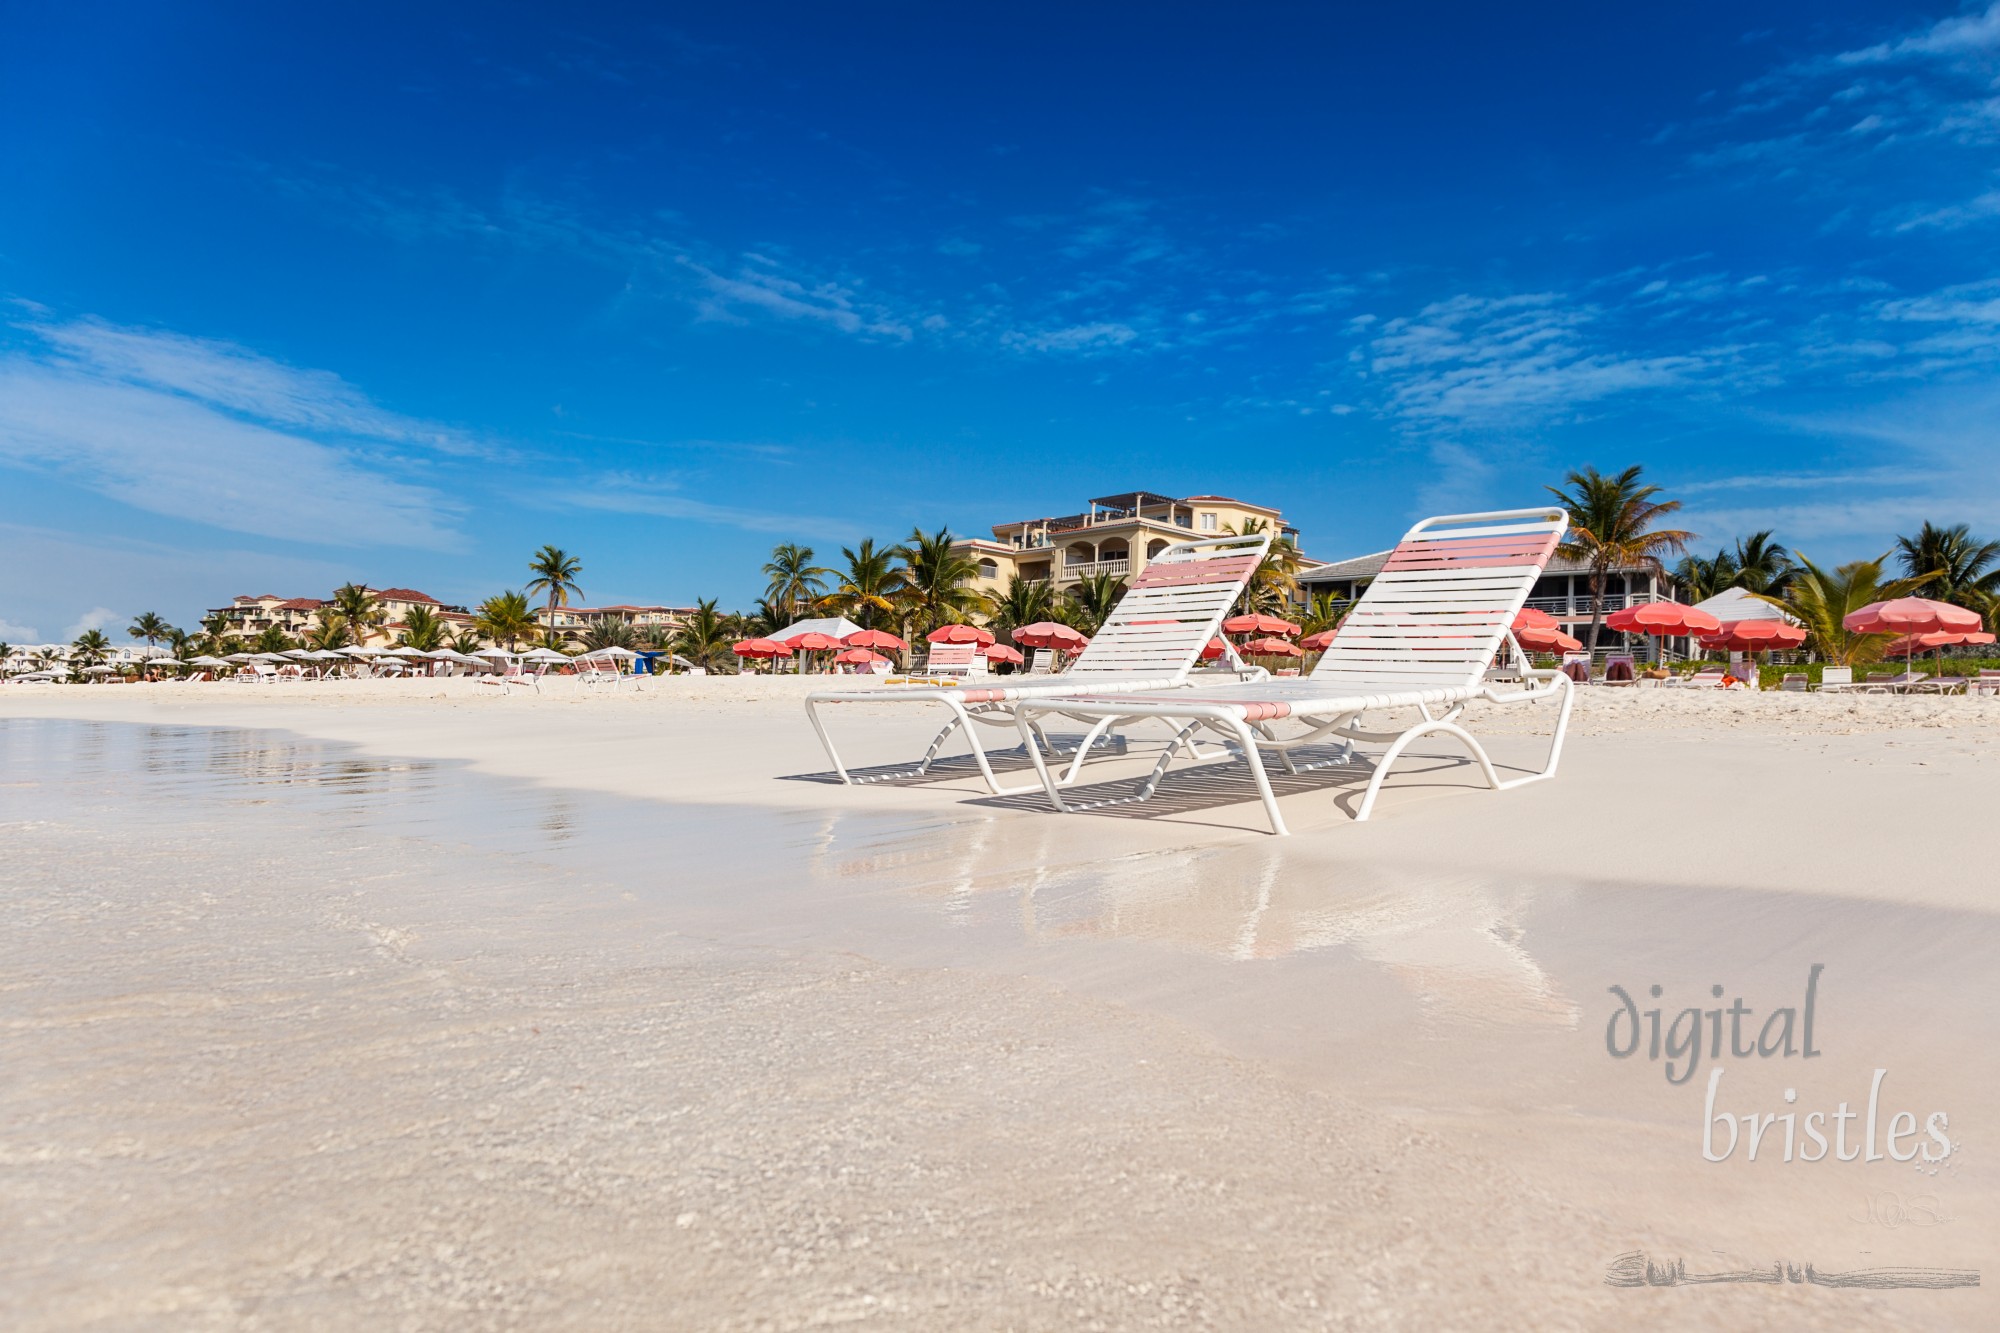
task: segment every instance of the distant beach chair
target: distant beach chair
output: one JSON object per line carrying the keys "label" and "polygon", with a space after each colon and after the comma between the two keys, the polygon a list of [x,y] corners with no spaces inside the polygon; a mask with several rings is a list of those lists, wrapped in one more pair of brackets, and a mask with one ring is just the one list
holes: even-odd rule
{"label": "distant beach chair", "polygon": [[[1270,533],[1192,539],[1166,548],[1130,580],[1127,591],[1090,642],[1060,675],[1010,677],[1007,684],[974,688],[889,684],[887,688],[814,692],[805,700],[809,718],[842,782],[854,783],[829,736],[819,709],[830,704],[892,702],[943,706],[951,715],[914,769],[887,776],[920,776],[927,772],[948,737],[963,729],[983,779],[995,795],[1036,790],[1032,785],[1004,789],[992,769],[975,725],[1013,727],[1020,701],[1048,693],[1176,688],[1184,685],[1270,546]],[[1224,650],[1238,671],[1263,676],[1262,668],[1247,667],[1228,649]],[[1036,728],[1038,742],[1049,744]]]}
{"label": "distant beach chair", "polygon": [[1821,691],[1845,692],[1854,689],[1853,670],[1850,666],[1829,666],[1822,668],[1820,687]]}
{"label": "distant beach chair", "polygon": [[1807,673],[1785,673],[1782,678],[1780,686],[1781,691],[1790,692],[1807,692],[1810,687],[1810,679]]}
{"label": "distant beach chair", "polygon": [[1026,674],[1033,676],[1046,676],[1054,673],[1058,652],[1052,648],[1041,648],[1033,651]]}
{"label": "distant beach chair", "polygon": [[499,688],[504,693],[510,693],[513,687],[527,688],[539,694],[539,679],[537,674],[523,669],[521,662],[510,662],[500,672],[484,674],[477,678],[477,684]]}
{"label": "distant beach chair", "polygon": [[[1288,772],[1301,772],[1292,752],[1330,738],[1346,742],[1339,762],[1353,761],[1355,742],[1387,742],[1357,808],[1356,820],[1368,819],[1383,782],[1411,743],[1430,734],[1447,734],[1469,749],[1490,789],[1506,789],[1555,775],[1573,702],[1575,683],[1564,671],[1532,669],[1512,633],[1512,624],[1568,525],[1563,510],[1540,508],[1432,517],[1411,527],[1345,620],[1308,678],[1124,695],[1077,694],[1023,698],[1016,711],[1025,742],[1031,730],[1054,715],[1093,723],[1066,774],[1058,779],[1033,744],[1026,745],[1052,805],[1060,812],[1150,799],[1176,752],[1203,728],[1219,736],[1247,765],[1274,834],[1287,833],[1263,760],[1263,751],[1275,753]],[[1111,727],[1150,717],[1175,726],[1158,764],[1134,795],[1066,805],[1060,789],[1073,783],[1095,738]],[[1503,781],[1480,743],[1458,722],[1465,705],[1476,700],[1509,704],[1560,698],[1546,765],[1539,771]],[[1504,645],[1531,686],[1500,689],[1486,679],[1488,665]],[[1399,730],[1363,729],[1365,714],[1414,709],[1420,719]],[[1272,726],[1283,720],[1303,729],[1283,737]]]}
{"label": "distant beach chair", "polygon": [[1635,658],[1630,655],[1611,655],[1606,658],[1605,673],[1602,683],[1609,685],[1632,686],[1636,684]]}
{"label": "distant beach chair", "polygon": [[575,667],[577,674],[586,686],[640,689],[640,677],[620,670],[618,663],[612,660],[593,658],[586,655],[576,660]]}

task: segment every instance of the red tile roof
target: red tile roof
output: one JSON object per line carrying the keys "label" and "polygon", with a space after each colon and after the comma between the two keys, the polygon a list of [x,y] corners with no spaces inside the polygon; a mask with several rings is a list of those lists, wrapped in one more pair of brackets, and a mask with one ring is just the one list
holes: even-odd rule
{"label": "red tile roof", "polygon": [[311,598],[294,598],[279,603],[276,609],[287,610],[315,610],[327,605],[324,600]]}
{"label": "red tile roof", "polygon": [[441,605],[436,599],[416,590],[397,588],[375,590],[375,595],[378,600]]}

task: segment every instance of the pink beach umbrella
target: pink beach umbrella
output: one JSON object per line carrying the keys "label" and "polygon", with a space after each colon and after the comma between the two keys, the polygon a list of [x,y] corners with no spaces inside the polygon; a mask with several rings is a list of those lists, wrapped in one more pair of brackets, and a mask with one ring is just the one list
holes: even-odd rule
{"label": "pink beach umbrella", "polygon": [[1038,648],[1052,648],[1066,652],[1079,651],[1088,641],[1080,632],[1069,626],[1054,622],[1037,622],[1014,629],[1010,636],[1015,644]]}
{"label": "pink beach umbrella", "polygon": [[1560,622],[1554,617],[1543,611],[1529,607],[1525,607],[1514,616],[1512,627],[1517,631],[1525,629],[1560,630]]}
{"label": "pink beach umbrella", "polygon": [[1006,662],[1016,665],[1022,665],[1025,659],[1019,651],[1009,646],[996,643],[985,647],[980,650],[982,656],[986,657],[989,661]]}
{"label": "pink beach umbrella", "polygon": [[1515,636],[1522,648],[1530,652],[1553,653],[1577,652],[1582,649],[1581,641],[1555,627],[1523,626],[1516,629]]}
{"label": "pink beach umbrella", "polygon": [[1607,616],[1604,624],[1613,630],[1630,633],[1635,632],[1661,637],[1686,637],[1717,633],[1723,627],[1717,617],[1708,612],[1670,600],[1664,600],[1626,607]]}
{"label": "pink beach umbrella", "polygon": [[926,636],[928,642],[935,644],[975,643],[983,646],[995,643],[995,636],[987,630],[974,626],[962,624],[950,624],[933,631]]}
{"label": "pink beach umbrella", "polygon": [[1260,613],[1253,613],[1229,618],[1222,622],[1221,629],[1228,634],[1255,634],[1297,636],[1302,628],[1295,623]]}
{"label": "pink beach umbrella", "polygon": [[900,637],[885,631],[870,629],[861,629],[846,636],[840,641],[849,648],[871,649],[901,652],[908,649],[908,643]]}
{"label": "pink beach umbrella", "polygon": [[1982,618],[1976,612],[1947,603],[1916,597],[1906,597],[1872,604],[1846,616],[1842,625],[1852,633],[1920,634],[1952,630],[1975,632],[1983,629]]}
{"label": "pink beach umbrella", "polygon": [[1299,647],[1306,651],[1323,651],[1329,647],[1337,636],[1337,629],[1330,629],[1321,631],[1303,638],[1299,643]]}
{"label": "pink beach umbrella", "polygon": [[1251,640],[1243,645],[1242,650],[1246,655],[1257,656],[1280,656],[1299,657],[1304,655],[1300,646],[1286,639],[1273,636]]}
{"label": "pink beach umbrella", "polygon": [[732,652],[742,658],[762,658],[773,659],[792,656],[793,650],[785,644],[762,638],[752,638],[736,642],[732,647]]}

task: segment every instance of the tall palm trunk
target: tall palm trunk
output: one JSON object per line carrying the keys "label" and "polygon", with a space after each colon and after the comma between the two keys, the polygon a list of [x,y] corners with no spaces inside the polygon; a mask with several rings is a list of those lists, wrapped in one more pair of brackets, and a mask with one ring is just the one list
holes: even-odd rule
{"label": "tall palm trunk", "polygon": [[1590,578],[1592,601],[1592,618],[1587,641],[1587,649],[1594,657],[1605,615],[1604,596],[1606,573],[1603,568],[1594,566]]}

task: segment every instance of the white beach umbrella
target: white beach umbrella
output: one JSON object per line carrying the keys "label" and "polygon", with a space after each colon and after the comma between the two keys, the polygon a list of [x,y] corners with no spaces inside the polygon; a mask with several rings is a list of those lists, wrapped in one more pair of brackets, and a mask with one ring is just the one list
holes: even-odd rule
{"label": "white beach umbrella", "polygon": [[338,651],[328,650],[317,650],[307,654],[308,659],[320,661],[342,661],[346,660],[344,655]]}
{"label": "white beach umbrella", "polygon": [[175,662],[179,660],[174,653],[166,650],[158,650],[148,655],[144,660],[156,662]]}
{"label": "white beach umbrella", "polygon": [[566,662],[572,660],[568,655],[545,647],[538,647],[522,655],[525,660],[549,661]]}
{"label": "white beach umbrella", "polygon": [[374,655],[377,650],[357,646],[350,646],[335,651],[345,657],[366,658]]}
{"label": "white beach umbrella", "polygon": [[244,652],[240,652],[227,655],[226,660],[232,663],[241,663],[253,660],[251,654]]}
{"label": "white beach umbrella", "polygon": [[287,656],[276,653],[262,653],[253,655],[252,660],[276,664],[284,664],[290,660]]}
{"label": "white beach umbrella", "polygon": [[586,657],[631,660],[636,660],[641,655],[631,650],[616,646],[610,646],[585,654]]}
{"label": "white beach umbrella", "polygon": [[509,658],[517,656],[513,651],[496,645],[475,650],[478,657],[492,657]]}
{"label": "white beach umbrella", "polygon": [[277,655],[283,658],[297,660],[307,660],[313,657],[311,650],[299,649],[285,651]]}
{"label": "white beach umbrella", "polygon": [[201,655],[190,660],[190,665],[213,667],[220,667],[230,665],[225,659],[209,655]]}

